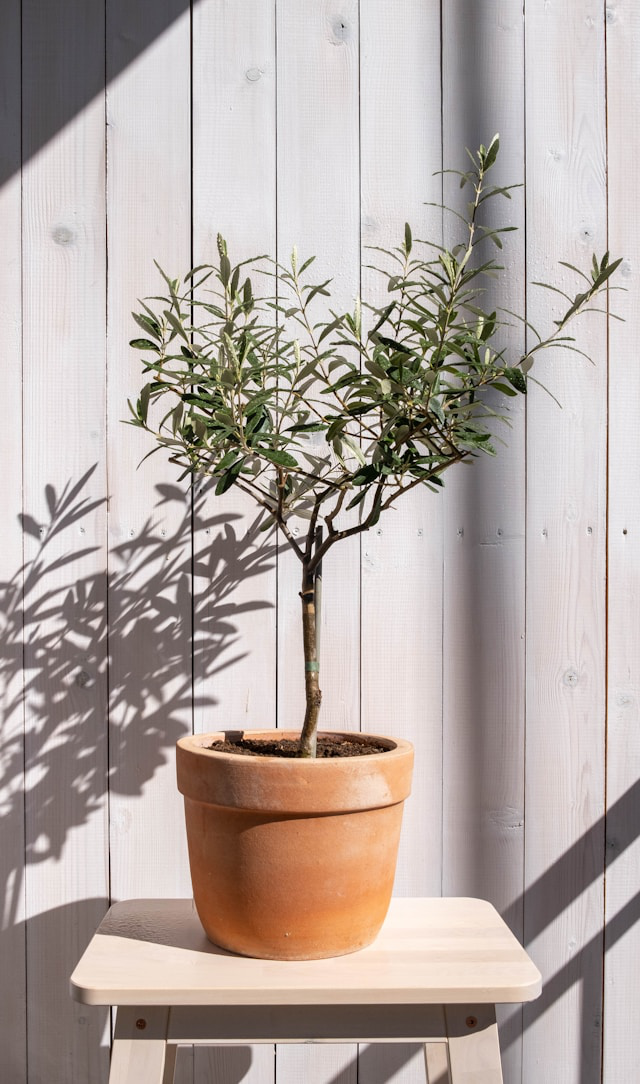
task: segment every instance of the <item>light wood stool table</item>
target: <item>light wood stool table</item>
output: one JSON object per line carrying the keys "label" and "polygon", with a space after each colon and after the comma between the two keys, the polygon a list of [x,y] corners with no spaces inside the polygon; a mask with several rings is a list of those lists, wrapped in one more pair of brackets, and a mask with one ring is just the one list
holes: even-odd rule
{"label": "light wood stool table", "polygon": [[83,1004],[118,1006],[109,1084],[172,1084],[178,1044],[215,1044],[353,1042],[416,1042],[424,1044],[428,1084],[503,1084],[495,1011],[496,1003],[518,1003],[534,999],[541,991],[541,975],[493,907],[483,900],[460,898],[400,899],[394,899],[382,930],[374,944],[352,955],[311,962],[274,962],[240,957],[216,948],[206,939],[191,900],[136,900],[114,904],[102,922],[71,978],[72,995]]}

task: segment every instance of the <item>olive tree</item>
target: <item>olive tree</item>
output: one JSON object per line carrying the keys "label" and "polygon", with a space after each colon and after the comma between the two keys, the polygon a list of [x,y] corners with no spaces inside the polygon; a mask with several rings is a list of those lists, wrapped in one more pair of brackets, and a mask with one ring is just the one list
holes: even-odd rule
{"label": "olive tree", "polygon": [[[165,296],[146,300],[134,317],[144,335],[130,344],[141,352],[146,382],[131,409],[131,423],[150,432],[187,476],[214,479],[216,495],[236,487],[265,510],[264,527],[275,526],[299,559],[306,709],[300,737],[300,756],[314,756],[321,698],[316,631],[316,592],[321,561],[335,545],[370,528],[416,486],[438,491],[449,468],[479,455],[495,455],[496,422],[504,418],[504,398],[526,393],[535,356],[553,345],[576,349],[566,326],[602,293],[620,261],[594,257],[588,274],[568,265],[580,280],[576,296],[562,292],[564,312],[544,337],[527,323],[527,350],[512,357],[505,344],[505,325],[524,317],[487,304],[487,281],[504,270],[497,261],[506,227],[484,225],[487,201],[510,197],[510,188],[487,182],[499,150],[498,136],[470,156],[471,168],[458,174],[468,198],[466,215],[455,214],[460,240],[451,246],[414,239],[408,223],[397,249],[375,249],[376,269],[386,285],[386,302],[378,306],[356,301],[352,312],[331,308],[331,280],[311,280],[312,257],[301,262],[295,249],[286,267],[263,256],[233,265],[224,238],[218,237],[218,262],[194,268],[180,280],[163,274]],[[307,524],[302,534],[292,531],[292,517]]]}

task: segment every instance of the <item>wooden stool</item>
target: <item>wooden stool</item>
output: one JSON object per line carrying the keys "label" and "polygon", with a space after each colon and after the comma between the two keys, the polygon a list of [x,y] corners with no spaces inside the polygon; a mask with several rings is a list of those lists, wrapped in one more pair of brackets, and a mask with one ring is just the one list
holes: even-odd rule
{"label": "wooden stool", "polygon": [[493,907],[483,900],[460,898],[395,899],[376,943],[352,955],[311,962],[275,962],[239,957],[219,949],[206,939],[191,900],[140,900],[115,903],[102,922],[71,978],[72,995],[83,1004],[118,1006],[109,1084],[172,1084],[178,1044],[221,1044],[337,1042],[424,1042],[428,1084],[503,1084],[494,1004],[530,1001],[541,993],[541,975]]}

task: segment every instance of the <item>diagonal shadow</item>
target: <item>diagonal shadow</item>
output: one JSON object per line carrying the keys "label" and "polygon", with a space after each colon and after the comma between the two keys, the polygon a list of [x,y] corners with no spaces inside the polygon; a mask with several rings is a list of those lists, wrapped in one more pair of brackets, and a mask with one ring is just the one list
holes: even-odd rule
{"label": "diagonal shadow", "polygon": [[[508,925],[518,927],[523,911],[532,918],[528,920],[528,937],[532,941],[551,924],[595,881],[602,876],[605,841],[608,869],[640,836],[640,779],[617,800],[601,818],[502,913]],[[519,1041],[524,1030],[532,1026],[577,983],[582,983],[582,1022],[581,1050],[583,1070],[599,1079],[600,1052],[594,1049],[594,1022],[603,1018],[603,998],[601,984],[588,981],[592,976],[600,973],[604,955],[640,921],[640,892],[638,892],[588,940],[572,958],[544,982],[542,994],[536,1001],[517,1007],[500,1026],[500,1044],[503,1051]],[[402,1044],[394,1048],[392,1072],[398,1072],[416,1055],[417,1045]],[[365,1077],[369,1068],[376,1065],[376,1047],[370,1046],[361,1049],[360,1065]],[[328,1084],[345,1084],[342,1070]]]}
{"label": "diagonal shadow", "polygon": [[603,874],[606,841],[607,868],[640,836],[640,780],[637,780],[601,817],[506,910],[503,916],[509,925],[513,924],[525,906],[527,914],[527,935],[529,940],[536,938],[567,907],[587,888]]}
{"label": "diagonal shadow", "polygon": [[132,4],[125,0],[47,0],[47,18],[43,21],[41,0],[3,0],[3,25],[4,47],[0,44],[0,111],[6,136],[0,148],[0,187],[16,172],[33,157],[86,107],[95,98],[181,17],[191,10],[198,0],[164,0],[156,3]]}
{"label": "diagonal shadow", "polygon": [[[607,951],[611,948],[640,921],[640,892],[638,892],[604,925],[603,929],[587,942],[571,960],[546,981],[539,999],[524,1007],[524,1027],[529,1027],[539,1019],[576,983],[583,982],[583,1052],[586,1048],[585,1043],[592,1041],[589,1036],[593,1029],[593,1020],[600,1018],[602,991],[598,988],[590,990],[584,981],[585,975],[591,974],[592,960],[601,961],[603,956],[603,942]],[[501,1045],[504,1049],[519,1038],[522,1024],[515,1014],[501,1028]]]}

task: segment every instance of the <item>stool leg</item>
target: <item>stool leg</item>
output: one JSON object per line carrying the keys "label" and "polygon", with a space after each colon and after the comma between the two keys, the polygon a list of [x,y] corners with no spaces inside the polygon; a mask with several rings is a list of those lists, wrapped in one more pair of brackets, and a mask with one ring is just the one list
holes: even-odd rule
{"label": "stool leg", "polygon": [[172,1084],[177,1047],[167,1047],[166,1039],[169,1010],[165,1008],[140,1008],[120,1007],[117,1012],[116,1025],[110,1067],[109,1084]]}
{"label": "stool leg", "polygon": [[427,1080],[427,1084],[451,1084],[451,1080],[449,1068],[448,1045],[446,1042],[426,1042],[424,1048]]}
{"label": "stool leg", "polygon": [[494,1005],[480,1005],[478,1006],[446,1006],[446,1015],[451,1077],[451,1084],[503,1084],[503,1079],[497,1026]]}
{"label": "stool leg", "polygon": [[178,1045],[167,1043],[165,1050],[165,1059],[164,1072],[162,1084],[174,1084],[176,1060],[178,1051]]}

